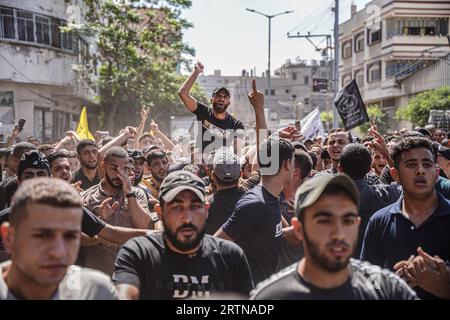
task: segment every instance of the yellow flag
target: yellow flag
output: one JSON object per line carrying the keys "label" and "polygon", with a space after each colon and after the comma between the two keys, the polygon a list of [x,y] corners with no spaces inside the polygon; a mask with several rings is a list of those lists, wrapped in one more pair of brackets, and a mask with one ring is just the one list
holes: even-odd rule
{"label": "yellow flag", "polygon": [[87,116],[87,111],[85,106],[84,106],[80,115],[80,119],[76,130],[77,135],[82,139],[86,139],[95,140],[91,133],[89,132]]}

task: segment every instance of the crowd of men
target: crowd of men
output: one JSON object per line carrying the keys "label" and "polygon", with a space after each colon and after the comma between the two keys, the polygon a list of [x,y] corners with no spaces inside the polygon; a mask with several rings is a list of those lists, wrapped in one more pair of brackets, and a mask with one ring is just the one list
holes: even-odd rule
{"label": "crowd of men", "polygon": [[404,129],[382,136],[374,123],[365,137],[357,138],[344,129],[334,129],[325,137],[304,138],[295,124],[276,130],[268,130],[264,114],[264,96],[257,88],[254,80],[248,97],[255,115],[256,143],[250,144],[242,139],[243,124],[226,111],[231,103],[228,88],[214,89],[210,106],[197,102],[190,92],[204,65],[198,63],[178,93],[182,102],[196,117],[201,130],[195,142],[175,141],[162,132],[153,120],[149,131],[145,132],[149,110],[142,108],[139,127],[127,126],[115,137],[96,135],[96,140],[81,140],[73,130],[55,144],[41,144],[36,140],[13,143],[19,131],[15,128],[6,148],[1,149],[0,218],[0,299],[284,299],[450,299],[450,153],[446,132],[429,126],[412,130]]}

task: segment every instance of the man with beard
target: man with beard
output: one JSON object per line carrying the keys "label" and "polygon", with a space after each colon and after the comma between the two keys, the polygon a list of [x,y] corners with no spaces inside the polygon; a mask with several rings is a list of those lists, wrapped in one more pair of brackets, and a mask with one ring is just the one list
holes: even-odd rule
{"label": "man with beard", "polygon": [[93,186],[98,184],[100,180],[98,173],[97,166],[98,163],[97,158],[98,148],[94,141],[86,139],[79,142],[77,148],[78,157],[80,164],[80,168],[73,173],[73,182],[75,183],[81,181],[80,187],[84,190],[86,190]]}
{"label": "man with beard", "polygon": [[129,149],[127,151],[132,163],[135,176],[135,180],[133,186],[138,187],[142,180],[144,172],[144,170],[146,159],[142,151],[134,149]]}
{"label": "man with beard", "polygon": [[[350,132],[344,131],[341,127],[333,130],[328,137],[327,142],[328,152],[331,158],[331,168],[327,169],[316,174],[315,177],[321,176],[325,174],[334,174],[338,173],[338,166],[340,159],[341,154],[345,146],[353,142],[353,138]],[[368,172],[364,178],[369,185],[377,185],[381,183],[377,175],[374,173]]]}
{"label": "man with beard", "polygon": [[[129,175],[130,166],[127,151],[120,147],[112,147],[106,151],[104,159],[101,163],[102,170],[104,170],[105,175],[98,185],[92,187],[82,193],[81,195],[87,208],[109,224],[128,228],[145,229],[152,228],[153,225],[148,206],[147,200],[143,190],[133,187],[130,181]],[[99,244],[89,247],[83,247],[84,261],[79,262],[84,266],[100,270],[111,275],[114,269],[114,262],[118,249],[114,247]],[[109,199],[108,210],[101,210],[105,200]]]}
{"label": "man with beard", "polygon": [[357,300],[400,299],[404,300],[417,299],[415,294],[404,281],[391,272],[372,265],[351,259],[352,253],[356,245],[360,220],[358,213],[358,192],[350,178],[342,174],[312,178],[301,185],[297,191],[295,199],[295,216],[292,221],[295,233],[303,242],[305,256],[297,263],[293,264],[257,286],[251,294],[251,299],[310,300],[342,299]]}
{"label": "man with beard", "polygon": [[235,298],[240,296],[246,297],[253,287],[249,267],[243,251],[235,243],[205,235],[205,225],[209,204],[205,202],[205,185],[201,179],[188,171],[178,171],[169,174],[162,183],[159,198],[160,203],[157,207],[157,211],[164,225],[164,232],[157,233],[132,239],[122,247],[117,257],[113,279],[121,299],[173,299],[214,298],[216,294],[233,294]]}
{"label": "man with beard", "polygon": [[[400,276],[404,277],[420,298],[425,299],[434,299],[438,298],[435,285],[448,284],[449,278],[439,281],[432,281],[434,269],[417,267],[411,263],[420,248],[432,257],[438,256],[444,261],[450,261],[450,201],[444,198],[436,189],[436,183],[440,169],[436,165],[436,154],[431,142],[424,138],[406,138],[396,145],[392,154],[394,165],[390,173],[403,189],[403,196],[391,205],[379,210],[371,218],[366,229],[361,255],[361,259],[388,269],[395,270]],[[430,285],[429,279],[434,285]]]}
{"label": "man with beard", "polygon": [[197,121],[201,122],[202,130],[202,152],[208,156],[210,152],[207,152],[207,146],[213,143],[213,147],[211,151],[223,146],[229,146],[234,142],[233,135],[230,135],[230,131],[235,131],[239,129],[244,130],[243,124],[232,116],[226,111],[230,104],[230,93],[228,89],[224,87],[217,88],[213,91],[211,100],[212,108],[209,108],[196,100],[189,93],[197,78],[203,72],[204,66],[199,61],[189,77],[178,91],[179,97],[188,109],[197,116]]}
{"label": "man with beard", "polygon": [[158,199],[159,195],[159,190],[162,182],[168,173],[169,165],[169,159],[166,153],[160,149],[156,149],[151,151],[147,156],[147,167],[152,176],[147,179],[143,179],[142,183],[146,188],[146,190],[153,198]]}

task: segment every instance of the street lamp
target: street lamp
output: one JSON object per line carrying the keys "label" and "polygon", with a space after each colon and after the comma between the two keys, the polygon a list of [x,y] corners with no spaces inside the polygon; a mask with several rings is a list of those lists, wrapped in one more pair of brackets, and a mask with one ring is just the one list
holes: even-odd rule
{"label": "street lamp", "polygon": [[[293,10],[287,11],[272,15],[268,15],[253,9],[246,8],[247,11],[258,14],[264,16],[269,19],[268,20],[268,72],[267,76],[268,78],[268,95],[270,98],[271,90],[271,64],[270,66],[271,58],[271,22],[272,18],[285,14],[288,14],[294,12]],[[270,104],[269,103],[269,112],[271,108]]]}

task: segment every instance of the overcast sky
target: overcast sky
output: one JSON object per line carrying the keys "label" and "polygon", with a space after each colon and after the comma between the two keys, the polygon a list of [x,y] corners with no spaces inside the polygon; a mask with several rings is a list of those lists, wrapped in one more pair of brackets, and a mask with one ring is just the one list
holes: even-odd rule
{"label": "overcast sky", "polygon": [[[184,34],[184,41],[196,49],[196,59],[204,63],[206,75],[213,73],[216,68],[222,70],[222,75],[240,75],[243,69],[249,70],[255,68],[258,76],[267,68],[268,52],[268,18],[246,11],[245,8],[253,9],[270,15],[294,9],[293,13],[279,16],[272,19],[272,35],[271,68],[273,75],[273,70],[279,67],[288,59],[294,61],[298,57],[302,59],[320,59],[320,55],[306,39],[287,39],[287,32],[294,34],[311,32],[311,34],[332,34],[334,15],[331,10],[335,0],[192,0],[192,6],[189,10],[185,10],[182,16],[195,25]],[[340,0],[341,22],[349,19],[352,0]],[[370,0],[354,0],[359,10],[363,9]],[[317,38],[312,40],[321,47],[325,47],[325,39]]]}

